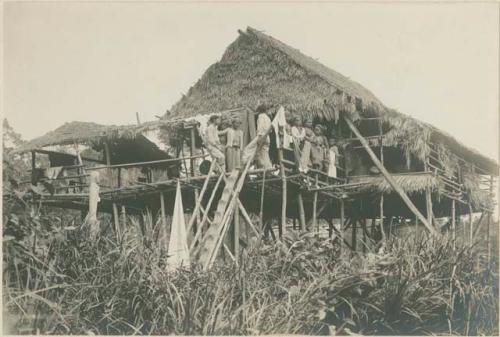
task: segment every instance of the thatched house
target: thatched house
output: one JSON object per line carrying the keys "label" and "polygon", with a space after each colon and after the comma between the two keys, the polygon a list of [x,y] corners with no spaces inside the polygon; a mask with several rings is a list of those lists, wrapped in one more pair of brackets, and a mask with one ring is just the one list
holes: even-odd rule
{"label": "thatched house", "polygon": [[[290,114],[299,114],[307,118],[314,118],[315,122],[328,123],[330,131],[341,139],[352,138],[349,128],[339,119],[341,113],[348,115],[351,120],[358,122],[358,128],[371,142],[375,147],[379,146],[379,128],[381,123],[384,148],[385,166],[393,173],[401,173],[431,171],[454,173],[460,172],[461,183],[468,178],[467,174],[490,175],[497,176],[498,170],[497,163],[462,144],[448,134],[432,126],[385,107],[371,92],[359,84],[268,35],[249,27],[245,32],[239,30],[239,36],[226,50],[220,61],[210,66],[196,84],[171,109],[165,116],[165,120],[179,119],[201,114],[208,114],[232,109],[243,106],[255,110],[259,105],[264,104],[274,107],[282,105]],[[402,177],[398,180],[408,192],[424,191],[426,187],[437,189],[438,183],[436,176],[427,176],[415,175],[410,178]],[[381,192],[389,192],[383,179],[365,179]],[[359,143],[354,142],[351,150],[363,153],[364,149],[355,149]],[[480,201],[472,197],[472,202],[476,203]],[[425,169],[427,161],[430,165]]]}
{"label": "thatched house", "polygon": [[[289,117],[300,116],[326,126],[328,136],[333,137],[342,151],[338,178],[332,179],[312,169],[307,174],[296,171],[293,159],[283,159],[282,150],[275,146],[276,135],[271,132],[271,156],[280,168],[280,175],[269,179],[256,170],[225,179],[225,189],[235,186],[235,198],[241,200],[240,210],[250,222],[247,212],[258,214],[262,223],[272,224],[274,219],[281,219],[278,229],[281,236],[289,220],[298,218],[301,230],[316,224],[321,219],[328,220],[333,231],[333,219],[340,219],[341,229],[351,228],[353,239],[351,246],[356,247],[356,228],[361,228],[366,236],[367,219],[372,219],[372,235],[376,221],[381,225],[378,232],[383,234],[396,218],[415,219],[432,231],[437,231],[435,218],[449,216],[454,228],[456,216],[478,211],[490,217],[493,207],[492,187],[498,174],[497,162],[462,144],[441,130],[384,106],[372,93],[361,85],[264,33],[248,28],[228,47],[220,61],[210,66],[198,81],[168,112],[160,121],[120,127],[70,123],[25,145],[18,151],[39,151],[43,146],[82,143],[91,144],[93,149],[103,154],[99,163],[109,171],[116,171],[117,183],[101,194],[101,199],[112,204],[117,219],[116,204],[133,211],[147,208],[160,209],[164,220],[171,207],[175,182],[181,179],[187,212],[194,212],[188,230],[196,223],[202,228],[210,210],[217,210],[211,223],[226,226],[232,214],[226,215],[228,192],[219,193],[224,183],[199,168],[202,159],[208,156],[198,133],[197,122],[216,112],[226,118],[239,118],[244,122],[245,142],[249,143],[255,136],[256,110],[261,109],[277,110],[282,105]],[[179,176],[161,175],[162,166],[156,176],[150,173],[146,181],[139,182],[136,178],[123,182],[123,175],[134,167],[153,169],[157,165],[166,163],[183,165]],[[145,132],[159,129],[162,140],[170,143],[175,161],[144,137]],[[235,219],[233,230],[235,237],[233,249],[237,251],[239,236]],[[217,194],[220,200],[217,208],[212,201]],[[212,197],[204,196],[206,190],[212,191]],[[220,208],[224,216],[218,219]],[[112,209],[103,205],[103,211]],[[199,238],[200,228],[194,237]],[[200,208],[206,208],[200,216]],[[469,229],[472,236],[472,222]]]}

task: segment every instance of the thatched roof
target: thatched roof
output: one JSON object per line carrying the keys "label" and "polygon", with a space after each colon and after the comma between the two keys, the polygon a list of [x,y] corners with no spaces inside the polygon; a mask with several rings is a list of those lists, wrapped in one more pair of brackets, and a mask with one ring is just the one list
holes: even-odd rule
{"label": "thatched roof", "polygon": [[128,125],[124,126],[108,125],[103,125],[90,122],[84,122],[74,121],[66,123],[58,128],[32,140],[24,144],[15,150],[17,153],[30,151],[49,146],[60,145],[83,144],[88,144],[94,142],[99,142],[105,139],[109,140],[121,138],[132,139],[145,130],[145,125]]}
{"label": "thatched roof", "polygon": [[[210,66],[198,81],[164,116],[164,120],[179,119],[201,114],[209,114],[244,106],[254,109],[261,104],[273,106],[282,105],[290,112],[300,114],[306,117],[320,117],[328,120],[337,119],[340,111],[348,112],[354,120],[360,115],[382,115],[408,117],[386,107],[368,90],[358,83],[329,68],[312,58],[270,36],[249,27],[245,32],[239,31],[239,36],[226,50],[220,61]],[[496,162],[463,145],[447,134],[425,123],[412,119],[421,125],[417,129],[430,129],[429,139],[441,141],[449,146],[451,150],[493,174],[498,175],[498,166]],[[409,150],[416,147],[408,143]],[[386,122],[391,122],[390,117]]]}

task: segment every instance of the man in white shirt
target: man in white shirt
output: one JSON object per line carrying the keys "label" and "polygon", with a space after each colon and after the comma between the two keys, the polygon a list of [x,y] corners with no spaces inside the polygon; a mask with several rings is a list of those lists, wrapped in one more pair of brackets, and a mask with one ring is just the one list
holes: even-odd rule
{"label": "man in white shirt", "polygon": [[269,130],[272,126],[272,122],[270,118],[271,111],[268,109],[264,111],[260,111],[257,121],[257,137],[262,138],[258,140],[261,144],[257,151],[256,155],[256,159],[258,164],[260,168],[269,169],[273,168],[269,155],[269,149],[270,139],[268,133]]}

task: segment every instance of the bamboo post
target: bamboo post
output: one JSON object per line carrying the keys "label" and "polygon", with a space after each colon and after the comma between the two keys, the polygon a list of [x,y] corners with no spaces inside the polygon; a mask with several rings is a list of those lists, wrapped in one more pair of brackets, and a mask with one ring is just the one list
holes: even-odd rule
{"label": "bamboo post", "polygon": [[[488,211],[487,220],[486,236],[487,254],[487,261],[489,265],[491,254],[490,235],[491,214],[491,211]],[[493,188],[494,183],[492,174],[491,176],[490,174],[490,182],[489,187],[490,195],[491,199],[493,196]]]}
{"label": "bamboo post", "polygon": [[351,236],[351,246],[354,252],[355,250],[356,252],[357,244],[357,225],[358,221],[357,219],[353,219],[352,221]]}
{"label": "bamboo post", "polygon": [[[118,211],[117,204],[113,202],[112,205],[113,214],[115,229],[117,236],[117,238],[120,234]],[[104,149],[106,162],[107,166],[111,166],[111,156],[108,141],[104,142]],[[108,169],[110,173],[112,169]]]}
{"label": "bamboo post", "polygon": [[305,230],[305,226],[306,224],[305,219],[305,215],[303,199],[302,192],[299,192],[297,198],[298,207],[299,215],[299,230]]}
{"label": "bamboo post", "polygon": [[386,237],[384,225],[384,196],[385,195],[381,194],[380,203],[380,228],[382,237],[382,241],[386,241]]}
{"label": "bamboo post", "polygon": [[469,239],[469,245],[471,245],[473,244],[472,240],[473,226],[472,207],[471,203],[469,201],[468,205],[469,209],[469,235],[468,241]]}
{"label": "bamboo post", "polygon": [[[195,129],[193,126],[190,131],[191,144],[190,145],[190,154],[191,158],[190,162],[191,170],[191,174],[193,177],[196,176],[195,163],[194,155],[195,149]],[[196,221],[193,228],[193,231],[196,232],[196,223],[200,223],[200,218],[199,214],[194,214],[194,213],[191,215],[195,216]],[[194,188],[194,196],[195,200],[199,200],[199,192],[198,188]]]}
{"label": "bamboo post", "polygon": [[264,201],[265,187],[266,172],[263,172],[263,177],[261,191],[260,205],[259,216],[261,228],[265,231],[264,225],[263,214]]}
{"label": "bamboo post", "polygon": [[240,223],[239,219],[240,217],[239,206],[237,202],[234,207],[235,207],[234,212],[233,234],[233,241],[234,255],[237,263],[238,263],[239,257],[239,253],[240,249],[239,245],[240,231]]}
{"label": "bamboo post", "polygon": [[438,235],[438,233],[435,228],[430,225],[427,220],[420,212],[413,203],[404,191],[397,183],[379,160],[370,147],[368,143],[350,119],[346,117],[343,117],[348,125],[362,144],[368,154],[374,163],[384,176],[393,189],[396,191],[407,206],[419,219],[425,226],[431,234]]}
{"label": "bamboo post", "polygon": [[31,151],[31,170],[32,168],[31,175],[31,182],[33,185],[34,181],[35,183],[34,178],[36,174],[35,172],[36,168],[36,153],[35,151]]}
{"label": "bamboo post", "polygon": [[[313,200],[312,219],[312,229],[315,230],[320,231],[318,230],[317,211],[317,205],[318,193],[316,190],[313,195]],[[316,174],[315,179],[315,186],[317,189],[318,185],[318,174]]]}
{"label": "bamboo post", "polygon": [[126,223],[127,217],[126,212],[126,208],[123,204],[121,207],[121,211],[123,226],[124,230],[126,227]]}
{"label": "bamboo post", "polygon": [[[452,202],[451,209],[451,224],[452,238],[454,242],[456,238],[456,212],[455,207],[456,207],[454,198],[450,201]],[[455,246],[455,243],[454,244]]]}
{"label": "bamboo post", "polygon": [[165,204],[164,193],[162,192],[160,192],[160,202],[161,214],[163,233],[164,231],[163,238],[163,243],[165,247],[165,250],[168,250],[168,245],[167,238],[168,234],[167,223],[166,213]]}
{"label": "bamboo post", "polygon": [[345,241],[344,236],[344,230],[345,230],[344,226],[345,210],[344,201],[342,198],[340,201],[340,227],[341,245],[341,255],[343,251],[342,246],[343,248],[342,242]]}
{"label": "bamboo post", "polygon": [[282,238],[284,234],[286,229],[287,213],[287,184],[285,168],[283,161],[283,150],[281,147],[278,151],[279,160],[280,164],[280,169],[282,184],[282,197],[281,218],[281,222],[279,228],[279,237]]}
{"label": "bamboo post", "polygon": [[367,249],[367,223],[368,219],[366,218],[361,221],[362,228],[362,232],[363,238],[362,237],[363,243],[363,245],[362,250],[364,254],[366,253]]}

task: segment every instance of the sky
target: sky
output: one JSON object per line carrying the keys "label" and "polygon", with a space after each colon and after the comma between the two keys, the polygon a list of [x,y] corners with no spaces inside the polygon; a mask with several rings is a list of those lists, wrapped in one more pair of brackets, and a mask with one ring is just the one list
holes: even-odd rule
{"label": "sky", "polygon": [[136,122],[135,112],[139,113],[141,121],[154,120],[181,98],[211,64],[219,60],[227,46],[238,37],[237,30],[250,26],[263,31],[288,44],[363,85],[374,93],[385,105],[435,125],[469,146],[494,159],[498,159],[498,136],[499,12],[497,4],[451,3],[254,3],[78,2],[4,2],[3,39],[3,112],[15,130],[28,140],[37,137],[69,121],[89,121],[105,124],[127,124]]}

